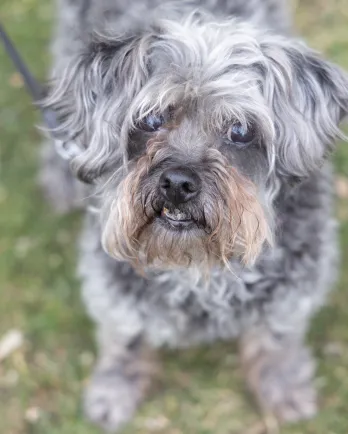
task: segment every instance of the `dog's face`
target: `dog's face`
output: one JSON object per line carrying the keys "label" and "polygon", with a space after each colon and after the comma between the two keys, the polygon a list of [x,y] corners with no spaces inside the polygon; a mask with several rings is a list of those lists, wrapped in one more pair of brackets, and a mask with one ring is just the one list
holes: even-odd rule
{"label": "dog's face", "polygon": [[348,79],[339,69],[323,60],[303,44],[280,36],[267,34],[237,21],[216,22],[192,16],[180,21],[163,20],[137,36],[120,39],[110,36],[91,43],[88,52],[82,55],[69,67],[46,103],[57,110],[62,120],[61,131],[73,138],[81,147],[81,152],[72,163],[79,177],[90,182],[99,179],[104,188],[102,205],[103,243],[106,251],[115,257],[132,262],[135,266],[184,267],[227,263],[232,256],[250,264],[259,254],[265,242],[271,243],[273,228],[273,202],[282,184],[301,179],[320,166],[339,132],[338,125],[348,108]]}

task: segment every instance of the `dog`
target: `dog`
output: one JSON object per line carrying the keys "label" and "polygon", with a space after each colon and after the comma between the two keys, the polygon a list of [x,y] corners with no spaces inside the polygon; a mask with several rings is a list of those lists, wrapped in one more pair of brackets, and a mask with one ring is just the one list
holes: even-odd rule
{"label": "dog", "polygon": [[41,105],[55,109],[60,123],[54,133],[67,160],[62,160],[49,140],[44,146],[40,181],[50,201],[60,213],[81,205],[86,211],[80,246],[78,273],[87,310],[95,322],[99,356],[83,399],[87,417],[107,430],[114,432],[130,420],[146,395],[154,371],[153,350],[162,346],[180,348],[223,340],[238,339],[242,366],[248,386],[265,414],[272,414],[281,422],[292,422],[312,417],[317,411],[317,395],[313,382],[315,364],[304,342],[311,317],[323,304],[336,279],[339,261],[330,155],[340,134],[339,124],[348,112],[348,75],[295,37],[287,4],[281,0],[215,0],[162,2],[158,0],[59,0],[53,47],[53,63],[48,94]]}

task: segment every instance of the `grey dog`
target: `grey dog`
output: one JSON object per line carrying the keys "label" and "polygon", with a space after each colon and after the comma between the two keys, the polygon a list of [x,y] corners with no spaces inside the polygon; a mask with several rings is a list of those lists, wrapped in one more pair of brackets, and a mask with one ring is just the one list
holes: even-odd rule
{"label": "grey dog", "polygon": [[333,215],[332,167],[328,157],[340,132],[339,124],[348,111],[348,76],[293,36],[290,14],[283,0],[215,0],[163,2],[159,0],[60,0],[53,52],[52,84],[43,105],[55,109],[60,119],[56,134],[67,142],[63,148],[69,161],[61,160],[51,143],[45,145],[41,181],[49,198],[60,212],[82,203],[86,205],[86,216],[80,246],[79,272],[86,309],[96,323],[99,358],[84,397],[85,412],[91,420],[112,432],[129,421],[146,394],[154,369],[150,350],[164,345],[179,348],[220,340],[239,339],[241,359],[248,386],[254,393],[262,412],[273,414],[282,422],[312,417],[316,411],[316,392],[312,383],[314,363],[304,341],[311,317],[322,306],[338,272],[337,226]]}

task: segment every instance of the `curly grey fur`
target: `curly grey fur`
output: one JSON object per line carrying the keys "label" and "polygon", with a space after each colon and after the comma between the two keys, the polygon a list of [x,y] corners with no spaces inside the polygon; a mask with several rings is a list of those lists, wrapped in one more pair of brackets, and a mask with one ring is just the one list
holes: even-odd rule
{"label": "curly grey fur", "polygon": [[[58,132],[76,143],[81,152],[70,162],[73,172],[90,185],[89,191],[100,214],[87,214],[81,241],[79,273],[82,281],[83,294],[89,313],[96,322],[103,347],[100,360],[109,360],[106,369],[101,361],[85,398],[86,411],[90,418],[110,430],[116,429],[129,419],[143,396],[142,388],[124,372],[128,363],[141,373],[139,383],[143,384],[148,375],[138,349],[141,345],[183,347],[216,340],[241,337],[243,362],[250,387],[254,390],[263,410],[274,412],[280,420],[297,420],[315,413],[315,393],[310,383],[314,366],[303,344],[310,318],[323,303],[336,278],[337,266],[336,224],[333,216],[331,167],[328,156],[340,131],[339,124],[348,111],[348,76],[291,35],[291,20],[282,0],[219,0],[162,2],[153,0],[127,2],[123,0],[59,0],[58,30],[55,39],[52,90],[43,104],[56,109],[62,121]],[[118,230],[122,220],[130,222],[132,200],[123,200],[120,187],[137,175],[141,158],[149,158],[148,140],[138,127],[140,121],[151,112],[164,112],[172,107],[180,108],[176,125],[161,138],[163,147],[154,154],[141,179],[142,188],[152,191],[164,164],[185,164],[200,170],[205,181],[204,199],[194,204],[190,214],[203,210],[213,222],[217,204],[224,202],[220,187],[229,179],[227,172],[231,167],[241,175],[239,186],[254,185],[252,194],[263,210],[251,210],[257,218],[244,224],[252,231],[263,225],[258,242],[273,239],[273,245],[253,250],[257,258],[255,264],[245,268],[237,256],[229,255],[229,270],[212,265],[208,283],[201,278],[198,260],[186,268],[180,263],[154,270],[150,266],[146,277],[139,276],[130,264],[132,258],[118,249],[119,262],[107,256],[100,243],[103,232],[105,247]],[[234,120],[257,127],[257,143],[243,150],[227,146],[223,139],[225,126]],[[44,178],[45,188],[51,191],[68,177],[65,167]],[[139,194],[135,203],[147,212],[146,200]],[[219,171],[213,170],[212,154],[219,156]],[[242,196],[244,214],[253,201]],[[147,220],[149,237],[159,234]],[[234,212],[224,204],[223,213]],[[178,238],[178,244],[183,249],[183,238]],[[175,245],[175,236],[170,242],[170,249]],[[255,247],[249,236],[248,247]]]}

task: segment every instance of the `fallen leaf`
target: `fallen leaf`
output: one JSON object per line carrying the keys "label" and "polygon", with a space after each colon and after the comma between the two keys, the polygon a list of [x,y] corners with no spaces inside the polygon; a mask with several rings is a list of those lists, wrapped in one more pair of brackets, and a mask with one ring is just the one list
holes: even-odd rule
{"label": "fallen leaf", "polygon": [[25,413],[25,418],[28,422],[32,423],[36,423],[39,420],[41,411],[39,407],[31,407],[27,409]]}
{"label": "fallen leaf", "polygon": [[14,330],[10,330],[1,338],[0,343],[0,361],[4,360],[6,358],[20,347],[21,347],[24,341],[23,335],[19,330],[13,329]]}
{"label": "fallen leaf", "polygon": [[337,176],[335,182],[336,192],[338,197],[342,199],[348,199],[348,178],[343,176]]}

